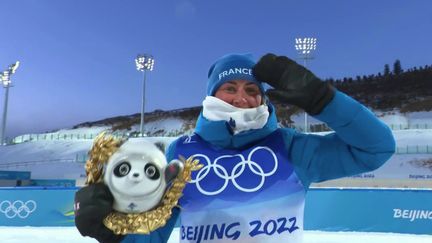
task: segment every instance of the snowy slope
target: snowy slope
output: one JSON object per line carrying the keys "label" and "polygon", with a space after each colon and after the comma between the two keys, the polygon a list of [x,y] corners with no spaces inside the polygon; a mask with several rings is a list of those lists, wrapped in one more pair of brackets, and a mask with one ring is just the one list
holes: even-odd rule
{"label": "snowy slope", "polygon": [[[91,147],[93,142],[92,138],[102,131],[108,129],[108,127],[92,127],[90,128],[68,129],[61,130],[53,133],[40,134],[38,140],[34,140],[13,145],[0,146],[0,170],[23,171],[31,171],[32,179],[75,179],[82,182],[85,178],[84,163],[87,153]],[[422,161],[432,161],[432,129],[418,129],[400,130],[398,129],[393,131],[395,137],[397,141],[397,147],[404,153],[394,155],[384,166],[373,173],[373,179],[376,181],[380,179],[402,179],[407,180],[409,179],[432,184],[432,168],[428,168],[420,166]],[[425,124],[432,123],[432,112],[417,112],[412,114],[403,114],[395,113],[379,115],[382,120],[389,124],[400,124],[407,125],[416,123],[419,124]],[[159,123],[155,122],[146,124],[146,131],[151,130],[178,131],[183,125],[181,120],[169,119]],[[176,138],[174,137],[147,137],[143,138],[130,138],[133,139],[142,139],[157,140],[168,144]],[[415,148],[427,149],[429,147],[429,153],[416,153]],[[29,140],[29,135],[24,135],[18,138],[24,141]],[[405,153],[404,150],[408,145],[408,152],[414,149],[415,153]],[[358,178],[348,178],[351,180],[358,180]],[[87,134],[86,139],[82,135]],[[301,115],[297,119],[301,120]]]}

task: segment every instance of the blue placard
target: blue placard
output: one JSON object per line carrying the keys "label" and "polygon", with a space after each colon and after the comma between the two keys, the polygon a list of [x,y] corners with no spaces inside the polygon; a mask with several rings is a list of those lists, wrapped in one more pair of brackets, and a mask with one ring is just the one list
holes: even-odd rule
{"label": "blue placard", "polygon": [[31,181],[31,185],[34,186],[51,187],[49,186],[64,187],[75,187],[76,181],[71,179],[32,179]]}
{"label": "blue placard", "polygon": [[432,234],[432,190],[407,190],[369,189],[312,189],[308,194],[306,199],[305,214],[305,230],[340,231],[390,232],[420,234]]}
{"label": "blue placard", "polygon": [[73,204],[76,188],[67,189],[61,188],[62,189],[55,188],[45,189],[40,187],[28,188],[23,188],[18,187],[14,188],[0,188],[0,226],[73,226],[74,224]]}
{"label": "blue placard", "polygon": [[[432,190],[352,189],[310,189],[307,194],[305,210],[305,230],[342,231],[389,232],[432,235]],[[15,187],[11,188],[0,188],[0,226],[74,226],[73,201],[77,188],[49,187]]]}
{"label": "blue placard", "polygon": [[9,180],[26,180],[30,179],[31,175],[31,172],[25,171],[0,171],[0,179]]}

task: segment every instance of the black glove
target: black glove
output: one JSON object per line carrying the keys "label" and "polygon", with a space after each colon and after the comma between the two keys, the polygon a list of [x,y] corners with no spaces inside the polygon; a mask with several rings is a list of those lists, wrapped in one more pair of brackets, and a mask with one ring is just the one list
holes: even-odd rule
{"label": "black glove", "polygon": [[102,183],[95,183],[82,188],[75,193],[75,224],[81,235],[94,238],[102,243],[118,243],[123,239],[124,235],[116,235],[103,224],[103,221],[106,216],[113,211],[112,205],[114,199],[108,187]]}
{"label": "black glove", "polygon": [[257,80],[265,82],[275,88],[267,91],[266,93],[268,97],[278,99],[285,103],[295,105],[303,109],[311,115],[319,114],[323,109],[333,98],[335,93],[334,89],[330,84],[323,82],[307,69],[294,61],[284,56],[277,56],[270,53],[263,56],[253,68],[253,73]]}

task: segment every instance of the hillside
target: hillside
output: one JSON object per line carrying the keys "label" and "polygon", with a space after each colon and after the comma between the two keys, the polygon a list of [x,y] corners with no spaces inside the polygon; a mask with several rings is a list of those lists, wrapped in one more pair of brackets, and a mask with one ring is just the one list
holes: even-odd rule
{"label": "hillside", "polygon": [[359,77],[354,80],[350,78],[341,80],[327,80],[334,84],[337,88],[365,104],[372,109],[387,110],[397,109],[403,112],[428,111],[432,110],[432,67],[426,66],[418,69],[416,68],[398,74],[390,73],[386,75],[374,75]]}

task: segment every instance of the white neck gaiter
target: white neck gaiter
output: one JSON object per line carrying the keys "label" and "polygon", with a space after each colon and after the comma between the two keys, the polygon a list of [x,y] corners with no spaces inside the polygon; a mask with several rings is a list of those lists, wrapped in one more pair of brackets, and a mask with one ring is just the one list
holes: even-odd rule
{"label": "white neck gaiter", "polygon": [[213,96],[207,96],[203,102],[203,116],[207,119],[211,121],[225,121],[229,122],[234,119],[235,125],[233,128],[234,134],[244,131],[252,129],[259,129],[263,127],[267,122],[269,115],[268,106],[264,104],[255,108],[239,108],[231,105]]}

